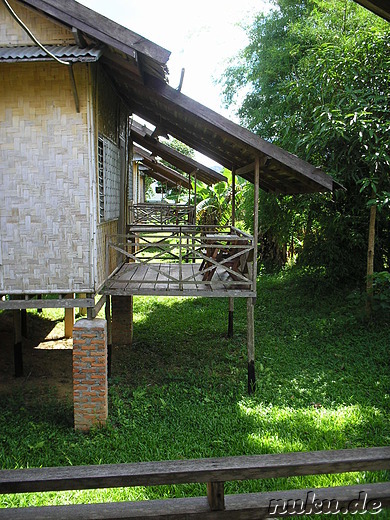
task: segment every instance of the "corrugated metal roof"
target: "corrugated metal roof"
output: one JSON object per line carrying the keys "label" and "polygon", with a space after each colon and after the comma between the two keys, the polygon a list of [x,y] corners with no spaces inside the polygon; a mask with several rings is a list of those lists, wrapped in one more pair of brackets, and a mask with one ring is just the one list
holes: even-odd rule
{"label": "corrugated metal roof", "polygon": [[[97,61],[100,57],[103,51],[101,48],[91,47],[80,48],[76,45],[69,45],[67,46],[46,46],[47,50],[54,54],[57,57],[66,61],[73,62],[89,62]],[[16,46],[14,47],[0,47],[0,61],[3,62],[28,61],[45,61],[53,59],[38,46]]]}

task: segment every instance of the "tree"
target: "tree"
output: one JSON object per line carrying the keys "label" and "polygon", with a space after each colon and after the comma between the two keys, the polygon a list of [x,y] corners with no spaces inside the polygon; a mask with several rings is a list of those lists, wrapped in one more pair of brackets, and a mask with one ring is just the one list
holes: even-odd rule
{"label": "tree", "polygon": [[[346,191],[340,191],[331,196],[300,197],[292,199],[278,197],[285,216],[281,215],[279,230],[288,225],[292,233],[283,232],[285,238],[295,233],[299,262],[323,267],[336,279],[361,278],[365,265],[369,222],[367,215],[371,211],[371,229],[377,228],[375,266],[380,270],[389,265],[389,206],[384,202],[373,225],[373,200],[378,199],[384,200],[389,189],[389,164],[390,121],[389,110],[390,75],[390,30],[388,24],[349,0],[279,0],[274,2],[275,8],[268,16],[258,15],[247,31],[251,42],[242,52],[238,61],[227,69],[223,80],[226,104],[234,104],[236,91],[245,84],[250,87],[238,111],[241,121],[259,134],[305,159],[327,170],[346,187]],[[260,229],[271,223],[264,213]],[[291,219],[290,212],[297,212],[299,219]]]}
{"label": "tree", "polygon": [[[219,182],[210,186],[198,181],[196,209],[198,223],[206,225],[227,225],[232,220],[232,173],[225,169],[222,174],[227,178],[227,182]],[[239,209],[246,185],[246,182],[239,178],[236,181],[235,191],[236,193],[236,208]],[[243,212],[238,211],[236,217],[238,220],[243,219]],[[252,220],[253,218],[253,208],[252,210]]]}
{"label": "tree", "polygon": [[[163,138],[162,143],[174,149],[182,154],[186,156],[194,159],[195,157],[195,152],[192,148],[178,140],[174,138],[169,138],[171,139],[164,139]],[[168,166],[172,168],[172,164],[164,162]],[[181,170],[176,169],[179,171]]]}

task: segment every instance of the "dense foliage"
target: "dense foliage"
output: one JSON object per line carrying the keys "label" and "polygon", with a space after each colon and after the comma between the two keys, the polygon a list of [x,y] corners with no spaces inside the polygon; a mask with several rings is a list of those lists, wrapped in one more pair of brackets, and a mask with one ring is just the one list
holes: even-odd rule
{"label": "dense foliage", "polygon": [[390,120],[389,104],[390,82],[390,25],[350,0],[275,0],[273,10],[267,15],[258,15],[247,29],[250,43],[227,69],[223,80],[226,104],[233,105],[238,98],[236,94],[245,88],[246,95],[237,111],[243,124],[270,140],[327,171],[346,188],[327,196],[278,197],[262,193],[260,199],[260,241],[269,260],[286,261],[288,253],[297,254],[299,263],[323,268],[336,280],[346,279],[365,280],[370,204],[377,205],[375,269],[379,272],[388,269],[390,250],[389,166]]}
{"label": "dense foliage", "polygon": [[[197,190],[196,203],[197,223],[205,225],[226,225],[232,222],[233,186],[232,173],[225,169],[222,173],[226,178],[226,182],[220,182],[210,186],[198,181]],[[246,184],[243,179],[237,177],[235,185],[235,201],[236,207],[240,205],[243,199]]]}

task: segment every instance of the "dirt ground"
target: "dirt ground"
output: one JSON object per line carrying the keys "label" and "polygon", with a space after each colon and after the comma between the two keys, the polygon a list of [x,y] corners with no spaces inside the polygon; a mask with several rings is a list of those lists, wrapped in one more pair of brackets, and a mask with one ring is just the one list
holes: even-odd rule
{"label": "dirt ground", "polygon": [[0,398],[19,389],[25,394],[33,393],[45,395],[48,391],[52,391],[60,398],[72,399],[72,339],[64,339],[64,321],[52,321],[37,314],[27,313],[27,335],[22,344],[24,373],[22,377],[15,378],[13,351],[14,347],[13,318],[12,312],[2,312],[0,316]]}

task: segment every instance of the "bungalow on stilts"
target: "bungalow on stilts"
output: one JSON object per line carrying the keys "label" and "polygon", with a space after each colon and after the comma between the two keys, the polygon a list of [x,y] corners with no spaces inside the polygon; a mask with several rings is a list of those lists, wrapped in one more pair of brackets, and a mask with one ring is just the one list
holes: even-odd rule
{"label": "bungalow on stilts", "polygon": [[[131,343],[133,296],[144,295],[226,297],[229,302],[229,329],[232,334],[233,298],[247,298],[248,391],[255,387],[254,344],[254,307],[256,298],[258,202],[259,189],[285,194],[333,191],[338,185],[328,175],[189,98],[167,84],[167,65],[170,52],[72,0],[0,0],[0,180],[0,308],[14,312],[15,340],[15,374],[23,375],[21,319],[27,309],[56,307],[65,309],[67,334],[73,334],[74,427],[85,431],[95,424],[105,424],[108,412],[107,402],[108,358],[111,341]],[[254,236],[235,227],[233,195],[233,221],[228,225],[203,226],[196,223],[190,195],[187,204],[149,208],[144,198],[144,170],[161,181],[195,189],[197,179],[210,184],[224,181],[224,177],[161,143],[159,135],[170,135],[232,171],[234,181],[237,175],[254,184]],[[74,308],[87,308],[87,317],[74,323]],[[161,164],[155,157],[162,158],[182,173]],[[105,304],[106,319],[95,318]],[[142,118],[149,126],[136,123],[134,116]]]}

